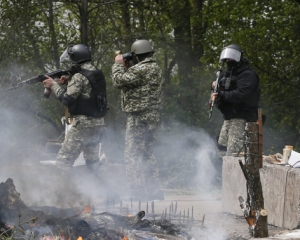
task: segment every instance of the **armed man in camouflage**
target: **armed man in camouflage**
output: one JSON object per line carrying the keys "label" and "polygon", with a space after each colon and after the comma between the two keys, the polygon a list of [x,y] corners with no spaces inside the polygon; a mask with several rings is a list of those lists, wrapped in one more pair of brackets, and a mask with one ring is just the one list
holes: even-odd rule
{"label": "armed man in camouflage", "polygon": [[[243,57],[243,51],[237,44],[231,44],[222,50],[220,57],[220,62],[226,62],[226,71],[223,71],[220,76],[219,87],[218,93],[213,93],[212,97],[217,97],[218,108],[224,116],[224,121],[218,140],[219,156],[233,156],[240,151],[241,151],[244,143],[244,135],[246,123],[247,122],[255,123],[258,119],[258,105],[260,98],[259,78],[255,71],[250,67],[247,59]],[[216,83],[213,81],[212,88],[214,88]]]}
{"label": "armed man in camouflage", "polygon": [[99,149],[100,137],[105,127],[104,116],[106,112],[106,89],[105,78],[101,70],[96,69],[91,63],[91,51],[83,44],[69,45],[60,58],[61,63],[71,61],[73,65],[74,73],[70,76],[62,76],[57,83],[52,78],[48,77],[43,82],[45,88],[51,88],[51,90],[56,96],[69,110],[70,116],[73,120],[72,125],[66,136],[62,146],[58,153],[56,160],[56,166],[61,169],[70,169],[82,151],[88,168],[93,169],[99,164]]}
{"label": "armed man in camouflage", "polygon": [[156,141],[155,134],[160,118],[159,110],[162,101],[163,89],[163,84],[162,71],[156,62],[156,60],[153,56],[154,52],[152,45],[148,40],[137,40],[132,45],[130,54],[133,65],[122,55],[117,55],[115,59],[115,63],[112,67],[112,82],[115,87],[121,90],[121,103],[122,109],[126,116],[127,121],[124,158],[126,166],[126,175],[131,193],[131,196],[136,199],[147,200],[163,200],[164,196],[159,186],[159,176],[157,164],[154,154],[154,146]]}

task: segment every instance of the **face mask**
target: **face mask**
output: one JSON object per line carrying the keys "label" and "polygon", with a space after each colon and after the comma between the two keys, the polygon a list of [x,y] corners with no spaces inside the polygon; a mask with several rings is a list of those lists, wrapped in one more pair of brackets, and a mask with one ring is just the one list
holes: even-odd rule
{"label": "face mask", "polygon": [[233,61],[229,61],[227,62],[226,62],[228,70],[229,69],[230,69],[238,66],[239,64],[239,62]]}

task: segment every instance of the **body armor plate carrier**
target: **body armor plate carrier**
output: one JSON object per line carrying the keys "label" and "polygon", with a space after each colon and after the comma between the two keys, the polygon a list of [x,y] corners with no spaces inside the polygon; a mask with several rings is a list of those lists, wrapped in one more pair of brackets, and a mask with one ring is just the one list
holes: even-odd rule
{"label": "body armor plate carrier", "polygon": [[105,77],[102,71],[97,69],[95,70],[91,70],[83,69],[78,65],[75,72],[79,73],[83,75],[88,79],[91,84],[92,88],[90,98],[84,98],[80,95],[73,103],[68,106],[71,116],[80,115],[84,115],[91,116],[97,118],[104,117],[107,111],[107,105],[106,86],[106,82]]}

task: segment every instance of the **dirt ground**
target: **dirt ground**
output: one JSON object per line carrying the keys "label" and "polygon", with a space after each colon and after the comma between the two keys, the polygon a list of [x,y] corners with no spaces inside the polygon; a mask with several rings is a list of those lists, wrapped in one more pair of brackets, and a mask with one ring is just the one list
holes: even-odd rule
{"label": "dirt ground", "polygon": [[[240,240],[251,239],[247,222],[242,216],[237,216],[222,212],[222,201],[220,197],[215,197],[204,195],[177,195],[165,193],[165,200],[154,202],[154,212],[161,214],[167,209],[168,212],[173,203],[173,210],[177,201],[177,213],[181,212],[182,216],[185,211],[185,217],[189,212],[189,217],[191,217],[193,211],[194,224],[190,227],[185,228],[193,236],[195,240]],[[268,227],[269,233],[269,238],[264,239],[300,239],[300,229],[291,231],[273,226],[269,225]],[[147,202],[141,202],[141,209],[143,210],[147,209]],[[133,209],[139,207],[138,202],[133,202]],[[150,203],[148,206],[148,211],[151,212]],[[202,225],[203,216],[205,215],[203,224]],[[172,221],[175,223],[178,221]],[[289,232],[290,236],[287,235]]]}
{"label": "dirt ground", "polygon": [[[236,216],[222,212],[222,200],[220,195],[216,194],[213,195],[206,193],[199,195],[190,195],[167,191],[165,189],[165,199],[161,201],[154,201],[154,212],[159,219],[164,212],[169,213],[173,205],[173,212],[177,203],[177,213],[181,212],[181,216],[185,215],[193,218],[194,220],[192,225],[186,228],[189,233],[194,237],[194,240],[238,240],[251,239],[248,226],[245,219],[241,216]],[[5,182],[8,177],[13,178],[17,191],[21,193],[21,197],[30,207],[38,204],[47,206],[47,199],[51,199],[51,187],[55,177],[47,176],[46,172],[49,172],[48,167],[28,164],[17,170],[16,167],[2,167],[0,170],[0,183]],[[300,229],[294,230],[288,230],[269,225],[268,228],[270,237],[265,239],[300,239]],[[131,201],[126,201],[121,198],[123,207],[127,207],[136,213],[140,210],[144,210],[149,215],[152,211],[152,203],[148,203],[147,209],[147,202],[132,202],[131,208]],[[95,212],[99,212],[104,211],[105,199],[98,198],[93,203]],[[42,194],[41,188],[48,191]],[[121,205],[115,204],[116,209]],[[82,171],[81,175],[85,175]],[[43,183],[40,179],[44,179]],[[175,220],[173,223],[177,223]]]}

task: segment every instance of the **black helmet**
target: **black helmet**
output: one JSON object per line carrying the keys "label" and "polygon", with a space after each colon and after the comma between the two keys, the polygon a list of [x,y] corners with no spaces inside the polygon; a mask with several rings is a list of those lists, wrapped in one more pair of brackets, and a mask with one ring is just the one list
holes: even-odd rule
{"label": "black helmet", "polygon": [[154,50],[151,44],[148,40],[138,40],[134,42],[131,47],[131,53],[134,53],[138,55],[141,54],[149,53],[153,53],[154,51]]}
{"label": "black helmet", "polygon": [[226,59],[231,59],[237,62],[240,62],[241,58],[242,60],[242,55],[243,51],[242,50],[238,45],[234,44],[230,44],[222,50],[219,61],[221,62],[222,61]]}
{"label": "black helmet", "polygon": [[60,58],[60,62],[62,63],[67,61],[71,61],[73,63],[80,64],[89,61],[91,61],[91,53],[87,46],[83,44],[78,44],[76,45],[69,45],[61,56]]}

